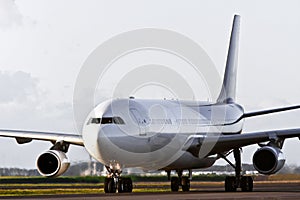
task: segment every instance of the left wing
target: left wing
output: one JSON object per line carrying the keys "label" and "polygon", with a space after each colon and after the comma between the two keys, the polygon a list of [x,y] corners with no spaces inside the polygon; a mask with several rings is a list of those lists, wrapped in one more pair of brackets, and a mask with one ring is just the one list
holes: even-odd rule
{"label": "left wing", "polygon": [[62,141],[71,144],[82,146],[84,146],[82,137],[79,135],[63,133],[53,132],[44,132],[34,131],[14,130],[8,130],[0,129],[0,136],[6,137],[10,137],[15,138],[18,143],[21,144],[27,143],[32,141],[33,140],[38,140],[49,141],[53,143],[54,144],[57,142]]}
{"label": "left wing", "polygon": [[239,148],[250,145],[269,141],[276,142],[283,142],[286,138],[300,137],[300,128],[296,129],[277,130],[257,132],[239,134],[229,135],[209,136],[205,135],[191,135],[187,140],[184,145],[183,150],[187,151],[191,153],[198,158],[201,146],[204,145],[208,146],[212,148],[209,154],[210,155],[222,153],[228,151],[232,149]]}

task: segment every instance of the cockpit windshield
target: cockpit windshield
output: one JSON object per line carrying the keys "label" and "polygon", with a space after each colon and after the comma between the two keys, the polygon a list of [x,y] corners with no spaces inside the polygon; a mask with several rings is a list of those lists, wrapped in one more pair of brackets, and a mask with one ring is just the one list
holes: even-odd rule
{"label": "cockpit windshield", "polygon": [[120,117],[105,117],[101,118],[90,118],[89,122],[87,123],[90,124],[125,124],[124,120]]}

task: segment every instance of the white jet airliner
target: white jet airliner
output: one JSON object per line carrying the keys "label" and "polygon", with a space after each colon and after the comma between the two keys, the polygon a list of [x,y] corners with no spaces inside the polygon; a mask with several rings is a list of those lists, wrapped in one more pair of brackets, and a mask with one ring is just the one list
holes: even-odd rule
{"label": "white jet airliner", "polygon": [[[253,191],[253,181],[252,177],[244,175],[241,168],[241,147],[259,143],[260,147],[253,155],[253,165],[258,172],[267,175],[275,173],[283,167],[285,161],[281,149],[286,138],[300,137],[300,129],[294,129],[263,131],[248,133],[242,133],[243,122],[245,118],[300,108],[300,106],[293,106],[253,112],[244,112],[243,107],[235,102],[238,47],[240,16],[235,14],[231,35],[222,89],[216,102],[203,102],[193,101],[137,99],[133,98],[123,99],[115,99],[103,102],[93,109],[86,120],[81,135],[72,134],[13,130],[0,130],[0,136],[9,137],[14,137],[20,145],[35,140],[51,141],[53,145],[51,149],[41,154],[37,159],[37,169],[45,177],[55,177],[61,175],[68,169],[69,163],[66,154],[70,145],[84,146],[92,157],[106,166],[109,175],[105,178],[104,189],[106,193],[125,192],[131,192],[133,188],[131,178],[121,178],[122,168],[139,167],[143,169],[165,170],[171,183],[171,191],[178,191],[180,186],[183,191],[189,191],[193,169],[206,168],[211,166],[220,158],[225,159],[235,170],[235,176],[228,176],[225,180],[225,191],[236,191],[238,187],[243,191]],[[236,163],[230,162],[227,157],[232,152]],[[177,172],[178,176],[171,177],[172,170]],[[183,176],[183,170],[188,170],[189,176]]]}

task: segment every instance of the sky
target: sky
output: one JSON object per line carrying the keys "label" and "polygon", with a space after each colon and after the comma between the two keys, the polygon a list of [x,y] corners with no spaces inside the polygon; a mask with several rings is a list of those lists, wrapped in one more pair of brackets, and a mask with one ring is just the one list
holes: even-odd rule
{"label": "sky", "polygon": [[[279,1],[241,1],[235,0],[223,1],[212,0],[208,1],[140,0],[81,1],[35,0],[22,1],[18,0],[0,0],[0,128],[13,129],[48,131],[60,131],[73,133],[77,132],[73,111],[73,93],[77,77],[83,64],[91,53],[100,45],[114,36],[125,32],[143,28],[151,28],[172,30],[186,36],[194,41],[202,47],[212,60],[221,77],[223,73],[233,15],[237,14],[241,15],[241,21],[238,78],[237,91],[237,103],[242,104],[247,112],[268,108],[300,104],[300,61],[298,53],[300,52],[300,14],[299,10],[300,2],[295,0]],[[18,145],[14,139],[0,138],[0,167],[10,167],[35,168],[35,160],[38,155],[51,147],[51,143],[47,142],[34,141],[28,144]],[[300,111],[288,111],[288,112],[258,117],[246,120],[244,127],[245,132],[300,127]],[[283,150],[287,159],[287,163],[300,165],[297,153],[300,149],[299,139],[291,139],[286,141]],[[90,159],[87,153],[82,147],[71,146],[68,155],[72,163]],[[251,163],[253,154],[258,147],[258,145],[243,148],[243,162]],[[107,98],[105,92],[98,94],[99,100]],[[156,96],[163,98],[165,93],[161,91]],[[110,91],[110,85],[106,84],[104,88]],[[217,164],[226,164],[223,160]]]}

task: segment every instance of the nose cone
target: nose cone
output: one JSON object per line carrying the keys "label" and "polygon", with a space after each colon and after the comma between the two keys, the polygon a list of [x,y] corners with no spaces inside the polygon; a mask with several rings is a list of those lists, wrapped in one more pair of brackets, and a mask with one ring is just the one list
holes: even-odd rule
{"label": "nose cone", "polygon": [[134,121],[130,120],[129,114],[130,106],[130,100],[126,99],[115,99],[106,101],[100,104],[92,110],[86,119],[83,128],[82,135],[85,147],[91,156],[98,161],[102,163],[108,163],[112,153],[115,149],[109,149],[114,147],[108,139],[108,137],[115,137],[117,138],[121,135],[133,133],[138,133],[139,128],[136,124],[132,125]]}
{"label": "nose cone", "polygon": [[[93,109],[87,117],[84,124],[82,132],[82,136],[84,143],[84,145],[89,154],[96,160],[101,162],[101,158],[99,150],[98,137],[101,126],[100,121],[100,119],[108,108],[110,103],[110,101],[105,101]],[[99,118],[99,121],[95,120]],[[94,121],[91,120],[94,119]]]}

